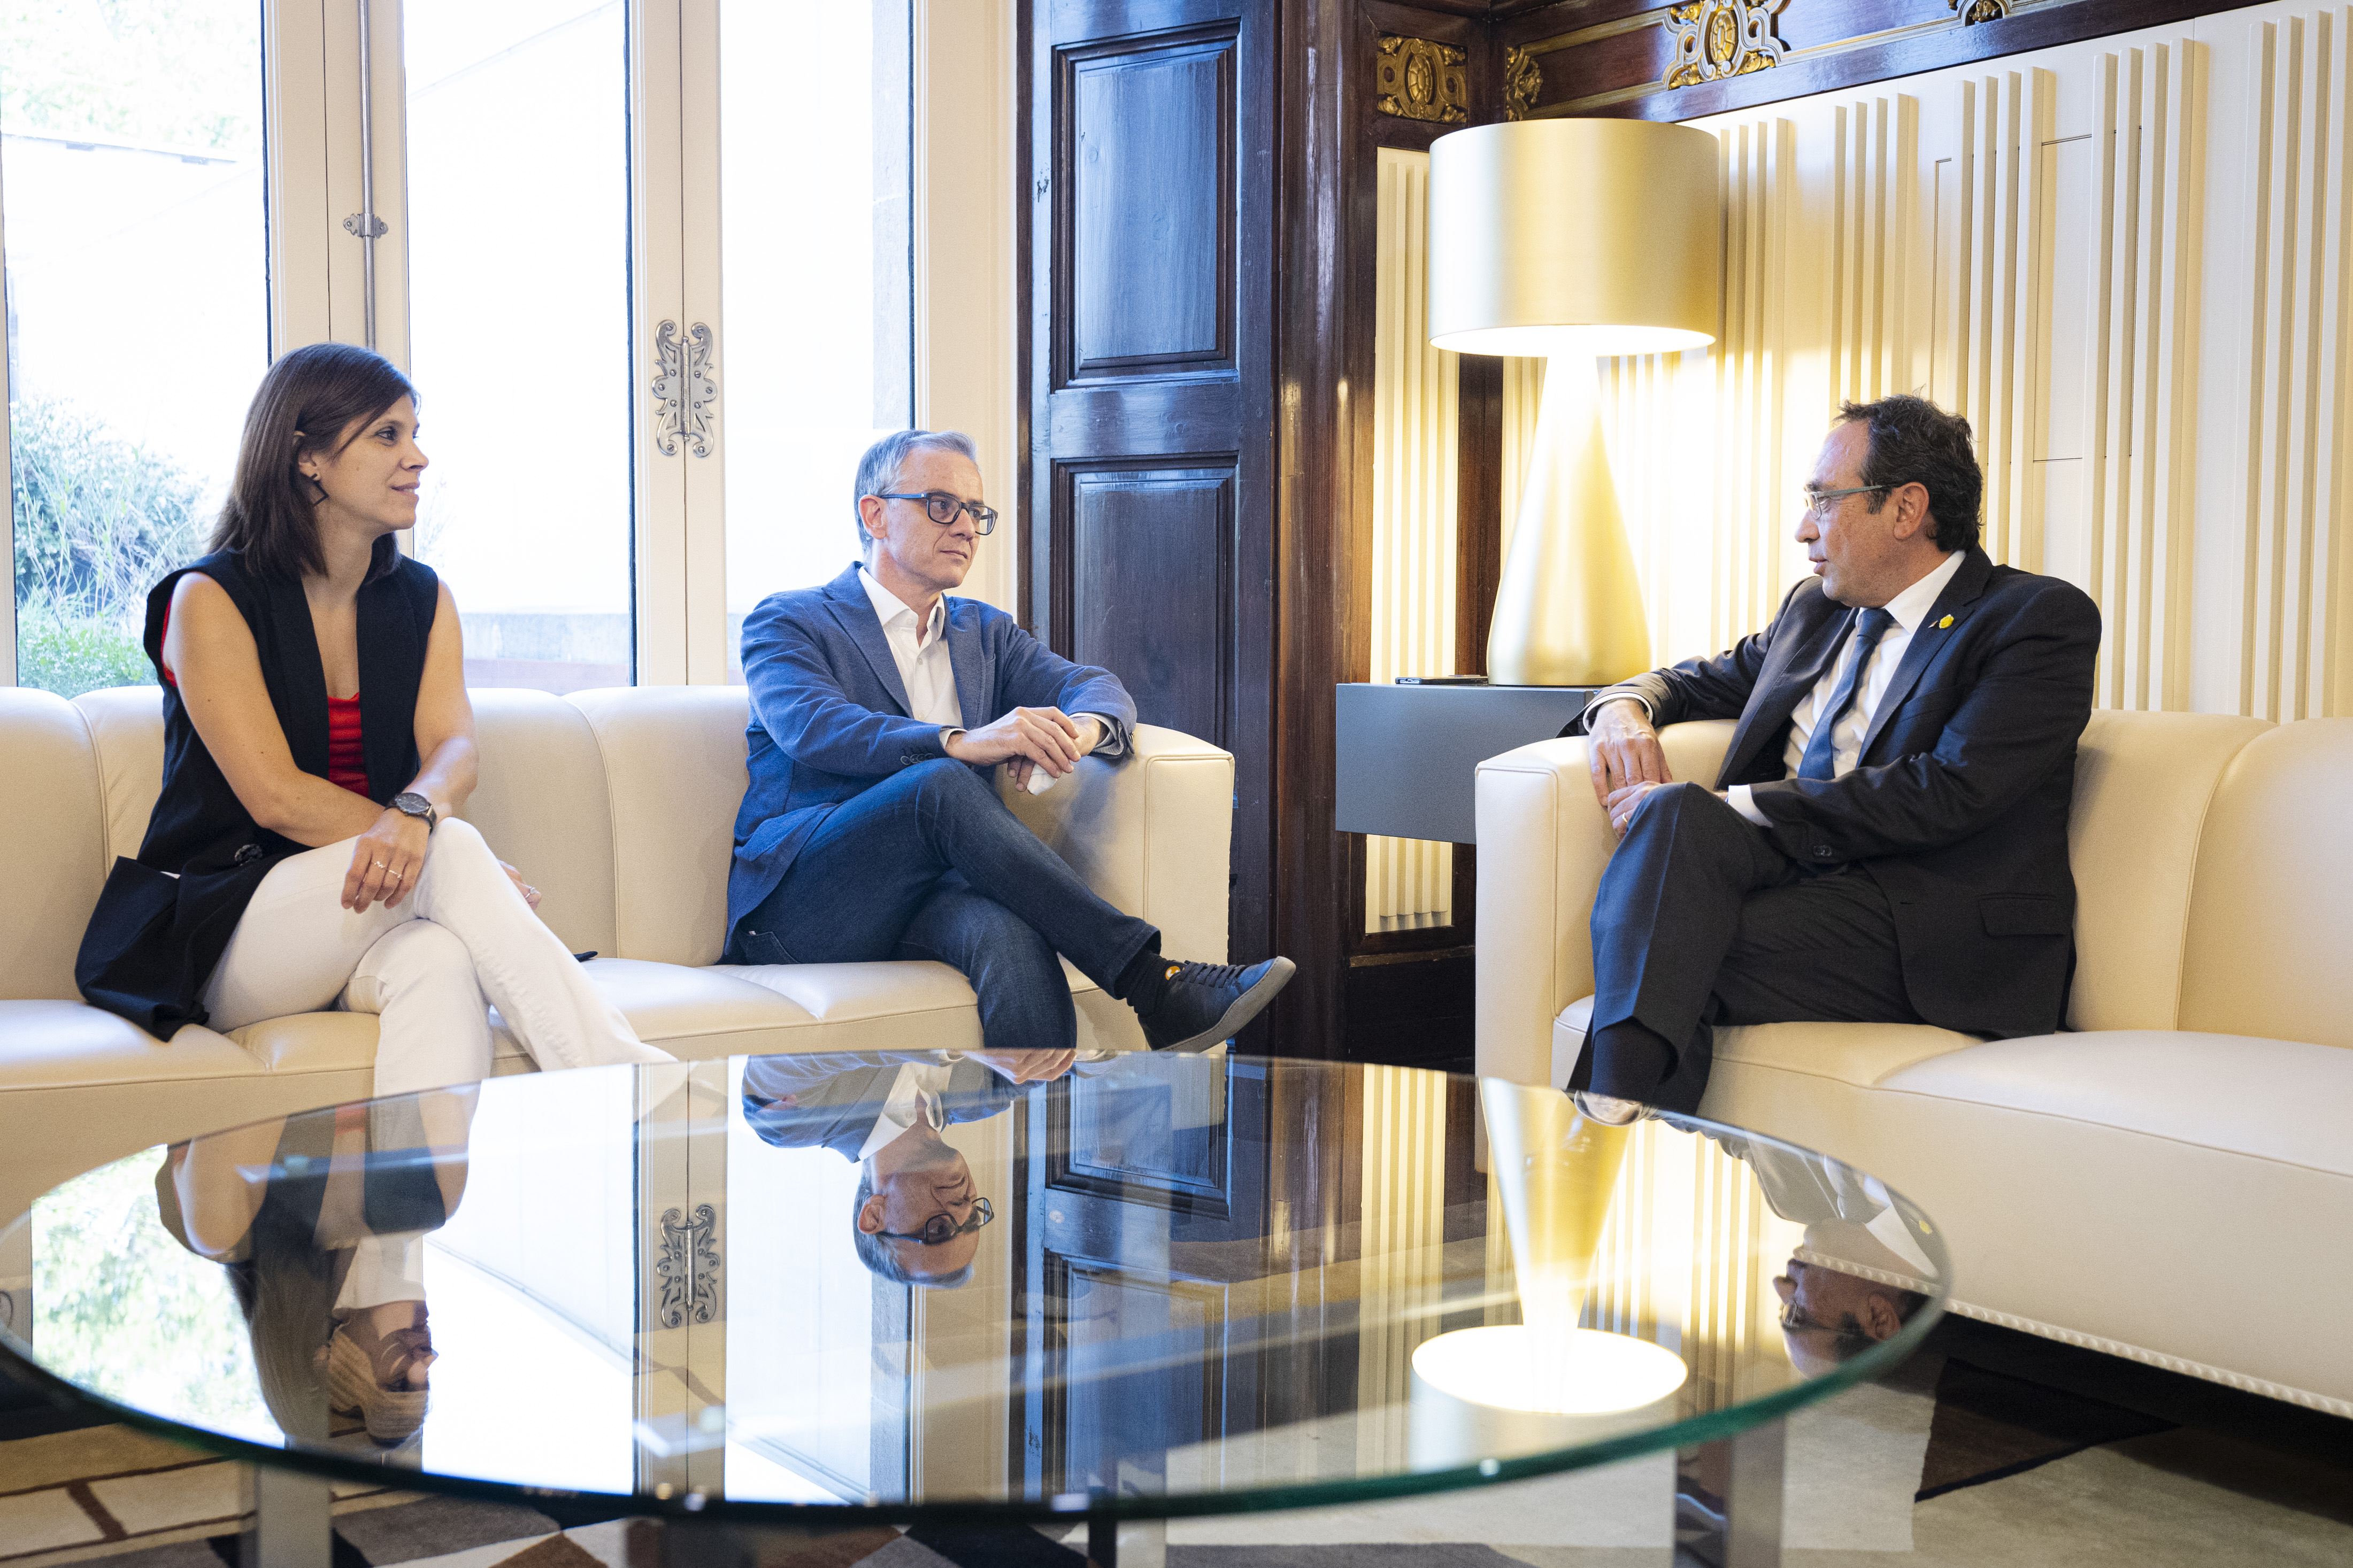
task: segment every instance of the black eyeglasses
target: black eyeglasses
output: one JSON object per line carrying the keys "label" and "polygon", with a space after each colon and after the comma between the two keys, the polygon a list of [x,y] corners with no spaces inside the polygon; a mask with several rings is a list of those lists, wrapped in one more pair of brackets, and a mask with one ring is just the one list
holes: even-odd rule
{"label": "black eyeglasses", "polygon": [[951,524],[961,511],[972,517],[976,533],[984,536],[992,532],[999,513],[996,510],[976,501],[965,501],[945,492],[878,492],[878,499],[923,501],[927,514],[934,522],[944,526]]}
{"label": "black eyeglasses", "polygon": [[881,1239],[904,1240],[928,1247],[943,1245],[955,1237],[978,1230],[993,1220],[993,1207],[987,1197],[976,1197],[972,1217],[959,1226],[945,1213],[935,1215],[917,1233],[895,1233],[885,1230],[876,1233]]}

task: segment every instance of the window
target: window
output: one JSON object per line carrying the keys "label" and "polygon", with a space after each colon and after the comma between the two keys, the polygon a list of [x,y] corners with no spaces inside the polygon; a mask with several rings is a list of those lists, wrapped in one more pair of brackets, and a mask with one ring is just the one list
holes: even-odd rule
{"label": "window", "polygon": [[254,0],[57,0],[0,10],[0,234],[5,236],[7,378],[16,681],[64,694],[155,679],[140,646],[146,592],[165,571],[201,553],[229,483],[246,402],[269,359],[260,9]]}
{"label": "window", "polygon": [[538,0],[486,8],[474,0],[407,0],[405,8],[410,366],[420,397],[420,444],[429,456],[413,549],[448,582],[462,616],[469,685],[531,687],[554,691],[629,684],[632,671],[628,89],[623,0]]}
{"label": "window", "polygon": [[[879,437],[913,424],[913,380],[911,245],[910,37],[907,0],[829,7],[783,7],[765,0],[728,0],[723,14],[727,47],[721,58],[721,256],[725,327],[728,676],[740,682],[742,617],[769,593],[829,582],[858,554],[851,491],[858,457]],[[771,89],[782,62],[807,54],[828,61],[828,69],[798,77],[792,94]],[[803,133],[811,123],[828,127],[820,153]]]}
{"label": "window", "polygon": [[[363,342],[362,19],[371,44],[375,344],[417,382],[428,468],[413,551],[449,581],[465,623],[469,682],[566,691],[605,684],[738,679],[740,618],[769,592],[829,580],[856,552],[849,492],[858,453],[916,416],[912,0],[794,7],[753,0],[48,0],[0,14],[0,250],[5,257],[15,593],[0,613],[0,679],[68,693],[154,679],[138,646],[145,592],[165,570],[202,552],[226,491],[248,402],[272,353],[325,337]],[[698,441],[679,442],[656,404],[666,342],[679,344]],[[988,84],[959,52],[955,82]]]}

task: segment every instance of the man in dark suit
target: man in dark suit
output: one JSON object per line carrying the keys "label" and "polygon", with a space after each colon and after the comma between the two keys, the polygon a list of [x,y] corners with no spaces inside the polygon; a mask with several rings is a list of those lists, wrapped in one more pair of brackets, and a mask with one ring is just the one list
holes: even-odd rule
{"label": "man in dark suit", "polygon": [[1135,1011],[1154,1048],[1199,1049],[1226,1039],[1271,1000],[1293,970],[1286,958],[1246,967],[1163,961],[1158,930],[1107,903],[1005,808],[990,781],[1000,764],[1025,788],[1050,786],[1090,753],[1121,754],[1135,718],[1132,700],[1114,675],[1059,658],[997,608],[947,594],[961,584],[997,514],[984,503],[974,447],[962,434],[904,431],[874,444],[858,467],[854,506],[865,557],[824,587],[771,595],[744,621],[742,656],[750,699],[747,790],[736,822],[729,894],[728,960],[747,964],[932,959],[954,965],[973,984],[990,1050],[1071,1049],[1076,1017],[1060,955]]}
{"label": "man in dark suit", "polygon": [[[1798,530],[1816,574],[1789,591],[1771,626],[1720,655],[1639,676],[1597,696],[1577,726],[1589,736],[1593,783],[1622,839],[1603,876],[1591,921],[1597,990],[1586,1050],[1569,1083],[1600,1121],[1630,1121],[1642,1104],[1694,1110],[1707,1080],[1712,1025],[1805,1020],[1920,1022],[1999,1038],[2059,1029],[2073,964],[2073,892],[2066,836],[2076,742],[2090,710],[2100,618],[2089,597],[2065,582],[1993,564],[1978,545],[1981,480],[1966,421],[1915,396],[1844,406],[1814,466]],[[1715,789],[1670,779],[1655,727],[1725,717],[1739,721]]]}

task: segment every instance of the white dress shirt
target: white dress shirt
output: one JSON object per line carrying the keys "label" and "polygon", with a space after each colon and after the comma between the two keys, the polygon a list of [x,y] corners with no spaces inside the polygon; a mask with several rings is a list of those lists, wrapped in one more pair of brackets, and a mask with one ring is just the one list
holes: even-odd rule
{"label": "white dress shirt", "polygon": [[859,1159],[863,1162],[922,1120],[937,1131],[947,1125],[943,1097],[950,1085],[953,1068],[949,1066],[909,1061],[901,1068],[887,1096],[884,1106],[860,1152]]}
{"label": "white dress shirt", "polygon": [[946,615],[944,595],[935,599],[928,621],[919,621],[914,610],[901,601],[862,566],[858,574],[880,620],[909,700],[912,718],[941,725],[944,735],[965,727],[945,637]]}
{"label": "white dress shirt", "polygon": [[[910,717],[941,725],[943,741],[965,728],[945,635],[947,615],[944,594],[935,600],[928,622],[919,621],[913,609],[897,598],[863,565],[858,574],[881,623],[911,704]],[[1098,743],[1092,754],[1108,758],[1119,755],[1123,749],[1116,728],[1109,719],[1098,714],[1084,714],[1098,723]]]}
{"label": "white dress shirt", "polygon": [[[1857,765],[1863,738],[1913,636],[1962,563],[1966,552],[1949,552],[1939,565],[1890,600],[1884,607],[1894,620],[1873,648],[1854,701],[1833,731],[1833,777],[1844,775]],[[1796,706],[1784,755],[1786,777],[1797,777],[1817,719],[1832,702],[1853,653],[1854,638],[1851,631],[1843,637],[1836,656],[1812,689]],[[1737,784],[1725,791],[1730,805],[1753,825],[1770,827],[1771,820],[1754,805],[1750,786]],[[1633,692],[1612,694],[1611,700],[1625,699],[1648,703]]]}

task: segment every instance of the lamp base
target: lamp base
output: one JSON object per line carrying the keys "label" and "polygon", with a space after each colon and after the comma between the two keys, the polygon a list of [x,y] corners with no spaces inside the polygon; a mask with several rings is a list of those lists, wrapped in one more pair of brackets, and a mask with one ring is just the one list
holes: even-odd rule
{"label": "lamp base", "polygon": [[1488,678],[1497,685],[1599,688],[1650,668],[1650,638],[1640,584],[1626,535],[1602,430],[1597,365],[1591,360],[1560,355],[1548,363],[1532,455],[1495,602],[1488,648]]}
{"label": "lamp base", "polygon": [[1672,1419],[1674,1397],[1689,1375],[1682,1358],[1660,1346],[1616,1333],[1577,1328],[1561,1336],[1515,1324],[1453,1331],[1424,1342],[1413,1354],[1409,1393],[1409,1458],[1415,1469],[1452,1468],[1489,1458],[1508,1458],[1586,1444]]}

